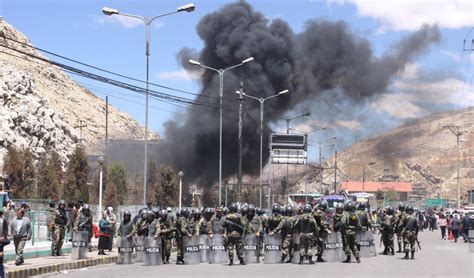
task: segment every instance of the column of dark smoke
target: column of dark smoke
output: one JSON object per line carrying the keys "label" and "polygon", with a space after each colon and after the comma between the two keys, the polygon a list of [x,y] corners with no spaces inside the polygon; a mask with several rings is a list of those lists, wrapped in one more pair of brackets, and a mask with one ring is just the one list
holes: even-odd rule
{"label": "column of dark smoke", "polygon": [[[268,124],[275,122],[286,113],[292,113],[298,107],[310,108],[316,118],[321,121],[331,122],[338,118],[337,112],[326,109],[324,114],[318,113],[319,99],[324,93],[326,105],[331,105],[331,93],[335,91],[334,103],[343,96],[348,108],[343,112],[350,114],[351,107],[367,99],[384,92],[395,74],[404,69],[405,65],[424,52],[431,43],[440,41],[440,33],[437,27],[424,26],[418,31],[402,39],[381,57],[375,56],[368,40],[351,32],[344,21],[332,22],[321,20],[309,20],[301,33],[295,34],[286,22],[280,19],[269,21],[262,13],[255,11],[249,3],[239,2],[226,5],[216,11],[205,16],[198,24],[197,31],[205,46],[199,51],[184,48],[178,56],[183,67],[190,71],[195,70],[186,62],[191,58],[215,68],[226,68],[252,56],[256,60],[226,74],[224,78],[223,163],[223,176],[228,177],[237,172],[237,105],[235,92],[242,78],[245,83],[245,91],[249,94],[260,97],[267,97],[281,90],[289,89],[290,93],[271,100],[265,104],[265,125],[264,150],[267,150],[268,135],[271,131]],[[161,160],[184,170],[189,180],[196,180],[201,185],[207,186],[215,182],[218,176],[219,109],[202,108],[197,111],[190,111],[185,121],[180,123],[173,121],[167,123],[165,135],[166,141]],[[243,133],[244,138],[243,171],[248,174],[258,175],[259,167],[259,102],[246,99],[245,106],[250,115],[246,120]],[[204,71],[201,78],[202,90],[196,101],[218,107],[218,75],[212,71]],[[268,151],[264,151],[264,159],[268,160]]]}

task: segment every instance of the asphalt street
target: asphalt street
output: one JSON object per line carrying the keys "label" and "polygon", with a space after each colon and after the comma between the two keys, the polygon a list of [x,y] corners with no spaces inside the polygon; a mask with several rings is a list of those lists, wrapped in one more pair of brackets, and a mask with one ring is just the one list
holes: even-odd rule
{"label": "asphalt street", "polygon": [[[77,277],[153,277],[157,276],[166,277],[252,277],[361,277],[466,277],[474,277],[474,253],[469,253],[467,244],[459,240],[457,244],[452,241],[441,240],[439,231],[430,232],[426,230],[419,235],[423,250],[416,253],[416,260],[401,260],[402,254],[395,254],[395,256],[379,256],[362,260],[362,264],[326,263],[317,263],[313,265],[281,264],[251,264],[243,266],[213,265],[206,264],[194,265],[178,265],[172,264],[161,266],[144,266],[139,264],[131,265],[115,265],[110,264],[60,273],[48,276],[72,278]],[[377,245],[380,237],[376,236]]]}

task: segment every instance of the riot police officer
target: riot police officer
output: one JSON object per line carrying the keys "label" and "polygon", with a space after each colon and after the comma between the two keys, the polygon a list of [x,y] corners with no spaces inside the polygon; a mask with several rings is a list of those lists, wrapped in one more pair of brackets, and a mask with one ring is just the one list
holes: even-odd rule
{"label": "riot police officer", "polygon": [[403,236],[402,232],[404,219],[405,219],[405,205],[402,203],[400,203],[398,208],[398,212],[395,214],[396,228],[397,241],[398,245],[398,249],[397,253],[402,253]]}
{"label": "riot police officer", "polygon": [[355,214],[356,207],[355,203],[351,201],[347,205],[347,213],[343,216],[342,221],[346,243],[345,253],[347,257],[345,263],[351,263],[351,252],[355,256],[357,263],[360,263],[360,260],[358,248],[358,243],[356,233],[360,229],[360,225],[359,220],[356,213]]}
{"label": "riot police officer", "polygon": [[180,212],[180,216],[177,222],[176,228],[177,234],[176,240],[177,242],[177,260],[176,264],[185,264],[184,259],[184,249],[183,238],[186,236],[192,237],[192,232],[189,225],[188,221],[189,213],[188,209],[184,208],[182,208]]}
{"label": "riot police officer", "polygon": [[263,230],[262,220],[261,222],[260,216],[256,215],[256,209],[254,205],[250,204],[247,209],[247,213],[245,217],[243,217],[243,220],[246,234],[255,234],[257,238],[257,263],[261,262],[260,261],[260,257],[262,256],[261,251],[263,242],[262,238]]}
{"label": "riot police officer", "polygon": [[52,247],[52,256],[62,256],[61,250],[64,240],[66,227],[68,224],[68,219],[66,213],[66,205],[64,201],[60,201],[57,208],[59,209],[55,210],[54,217],[53,236]]}
{"label": "riot police officer", "polygon": [[213,232],[211,232],[211,222],[214,212],[212,208],[211,207],[207,207],[204,211],[204,217],[201,217],[197,223],[194,231],[195,235],[208,235]]}
{"label": "riot police officer", "polygon": [[272,209],[272,214],[266,219],[265,228],[267,234],[270,234],[279,224],[282,219],[282,217],[281,212],[282,212],[281,208],[279,204],[273,204]]}
{"label": "riot police officer", "polygon": [[414,214],[414,210],[412,206],[408,205],[405,210],[406,212],[402,226],[402,233],[404,240],[404,247],[405,255],[404,259],[409,259],[409,252],[411,252],[411,259],[414,259],[415,247],[419,230],[418,219]]}
{"label": "riot police officer", "polygon": [[[278,225],[274,230],[269,233],[271,235],[274,233],[280,233],[282,240],[282,248],[281,263],[291,263],[293,256],[292,257],[293,243],[293,227],[295,220],[293,216],[294,210],[291,205],[287,205],[284,209],[284,215]],[[285,260],[289,255],[289,258],[286,262]]]}
{"label": "riot police officer", "polygon": [[383,255],[385,255],[389,254],[394,255],[394,234],[396,226],[394,214],[394,209],[390,206],[385,209],[385,212],[381,220],[381,234],[384,247]]}
{"label": "riot police officer", "polygon": [[301,243],[300,252],[300,259],[299,264],[303,264],[305,257],[307,258],[310,264],[314,264],[312,258],[311,249],[313,245],[313,241],[314,235],[318,233],[318,228],[316,222],[314,218],[311,214],[312,212],[312,208],[310,204],[306,204],[303,209],[303,214],[299,215],[294,225],[296,231],[300,236],[300,245]]}
{"label": "riot police officer", "polygon": [[135,232],[135,228],[131,219],[131,215],[130,211],[126,210],[123,214],[123,220],[120,224],[117,236],[124,237],[128,239],[128,240],[132,240],[133,236]]}
{"label": "riot police officer", "polygon": [[89,247],[89,251],[91,251],[92,247],[91,246],[91,241],[93,230],[93,221],[90,209],[90,205],[88,204],[84,204],[81,210],[79,215],[76,219],[74,223],[74,230],[75,232],[86,231],[88,232],[88,239],[87,246]]}
{"label": "riot police officer", "polygon": [[224,230],[225,228],[226,243],[229,259],[229,265],[233,265],[234,252],[234,248],[236,249],[237,255],[241,265],[245,265],[243,257],[243,250],[242,237],[245,230],[244,229],[241,215],[238,212],[238,207],[236,203],[232,203],[229,207],[229,213],[226,217],[223,224]]}
{"label": "riot police officer", "polygon": [[173,223],[173,219],[169,217],[169,213],[165,210],[164,209],[159,211],[159,218],[160,234],[162,242],[162,260],[164,264],[169,264],[169,260],[171,252],[171,248],[172,244],[171,241],[174,235],[175,231],[175,229]]}
{"label": "riot police officer", "polygon": [[323,255],[324,248],[323,247],[323,241],[324,237],[326,237],[329,229],[326,215],[328,208],[328,204],[326,200],[321,200],[318,204],[314,211],[313,216],[319,228],[319,231],[315,239],[316,248],[317,262],[324,262]]}
{"label": "riot police officer", "polygon": [[223,223],[225,216],[224,218],[223,208],[219,207],[218,206],[215,210],[215,214],[212,217],[210,222],[211,222],[210,234],[211,238],[213,234],[222,235],[224,234],[224,228],[222,227]]}

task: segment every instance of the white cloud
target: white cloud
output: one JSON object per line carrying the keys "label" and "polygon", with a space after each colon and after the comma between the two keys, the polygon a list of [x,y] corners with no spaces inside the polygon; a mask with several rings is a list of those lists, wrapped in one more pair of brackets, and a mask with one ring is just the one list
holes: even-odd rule
{"label": "white cloud", "polygon": [[197,71],[189,72],[184,69],[179,69],[181,70],[171,71],[163,71],[156,74],[156,78],[163,80],[183,81],[184,80],[195,80],[200,78],[201,74],[202,73]]}
{"label": "white cloud", "polygon": [[388,0],[384,1],[380,0],[337,0],[339,1],[329,0],[329,3],[338,4],[352,4],[356,6],[359,15],[365,17],[371,17],[376,19],[381,23],[382,27],[377,32],[383,32],[387,29],[400,30],[409,30],[411,31],[419,29],[422,24],[437,24],[443,28],[457,29],[474,25],[474,2],[471,0],[449,0],[445,1],[433,0]]}
{"label": "white cloud", "polygon": [[461,58],[459,54],[452,52],[444,50],[441,50],[440,52],[441,54],[446,56],[453,60],[455,62],[459,63],[461,60]]}
{"label": "white cloud", "polygon": [[398,119],[406,119],[419,117],[427,113],[426,111],[420,107],[412,103],[416,98],[412,95],[401,93],[395,94],[385,94],[379,97],[371,106],[376,112],[383,112],[387,113],[391,116]]}

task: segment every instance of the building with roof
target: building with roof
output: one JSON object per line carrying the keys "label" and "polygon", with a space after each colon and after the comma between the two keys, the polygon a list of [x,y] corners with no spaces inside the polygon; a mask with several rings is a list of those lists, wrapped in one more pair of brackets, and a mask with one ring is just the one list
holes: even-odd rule
{"label": "building with roof", "polygon": [[371,182],[351,181],[342,182],[342,189],[349,193],[349,194],[354,193],[366,192],[375,194],[378,190],[384,192],[388,190],[392,190],[396,192],[398,201],[407,201],[409,194],[413,191],[413,187],[412,183],[408,182],[392,181]]}

